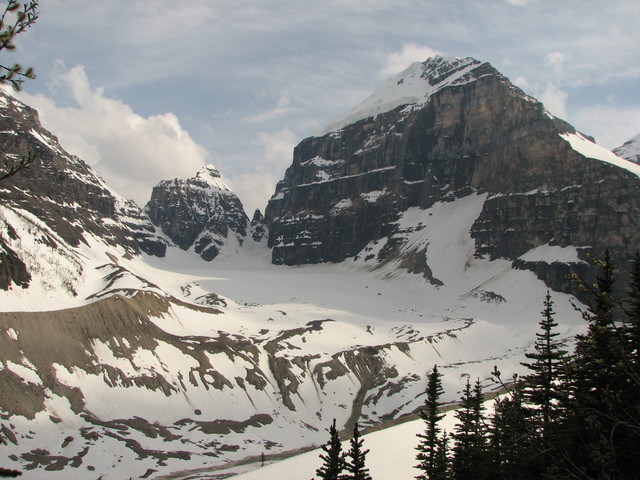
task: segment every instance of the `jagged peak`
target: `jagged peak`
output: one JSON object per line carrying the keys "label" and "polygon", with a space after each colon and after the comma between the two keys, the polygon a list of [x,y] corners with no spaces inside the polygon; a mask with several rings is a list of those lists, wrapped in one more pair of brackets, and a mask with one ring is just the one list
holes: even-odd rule
{"label": "jagged peak", "polygon": [[483,76],[497,72],[488,63],[477,60],[471,57],[462,58],[456,57],[436,56],[430,58],[423,62],[412,63],[408,68],[390,78],[377,90],[360,104],[339,117],[315,136],[322,136],[337,131],[360,120],[393,110],[401,105],[413,105],[418,106],[426,104],[433,94],[448,86],[461,85],[472,82]]}
{"label": "jagged peak", "polygon": [[613,152],[617,155],[628,160],[637,164],[640,164],[640,133],[626,142],[622,145],[614,149]]}
{"label": "jagged peak", "polygon": [[222,180],[220,171],[212,164],[209,164],[201,168],[196,174],[195,178],[205,182],[211,186],[216,187],[222,190],[226,190],[231,191],[228,185]]}

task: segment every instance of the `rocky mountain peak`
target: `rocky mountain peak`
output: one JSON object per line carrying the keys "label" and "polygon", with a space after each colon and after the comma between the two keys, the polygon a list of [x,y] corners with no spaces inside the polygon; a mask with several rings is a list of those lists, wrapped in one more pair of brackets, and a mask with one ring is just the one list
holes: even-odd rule
{"label": "rocky mountain peak", "polygon": [[406,69],[392,77],[370,96],[361,103],[341,116],[319,132],[317,136],[322,136],[364,119],[393,110],[401,106],[408,106],[404,113],[408,113],[413,108],[417,108],[427,103],[432,95],[446,87],[463,85],[472,82],[485,75],[500,74],[490,64],[481,62],[471,57],[464,58],[436,56],[428,59],[424,62],[415,62]]}
{"label": "rocky mountain peak", "polygon": [[191,248],[204,259],[208,261],[216,257],[225,245],[232,243],[242,245],[247,234],[249,220],[239,199],[230,189],[222,179],[219,171],[212,164],[204,167],[192,178],[167,180],[161,182],[153,189],[150,200],[146,206],[146,211],[154,225],[158,227],[182,249],[187,250]]}
{"label": "rocky mountain peak", "polygon": [[[430,232],[423,232],[424,244],[412,244],[408,239],[433,221],[429,217],[436,206],[474,195],[478,214],[465,231],[475,242],[475,255],[507,259],[525,269],[519,258],[540,246],[572,247],[580,251],[608,248],[623,261],[640,239],[640,234],[632,225],[640,224],[638,187],[640,180],[628,163],[579,134],[571,125],[548,114],[541,103],[526,94],[488,64],[471,58],[457,59],[438,57],[413,65],[384,83],[373,95],[324,129],[318,136],[305,139],[294,150],[293,161],[268,204],[266,216],[273,262],[287,264],[341,262],[348,258],[380,266],[392,263],[440,284],[430,273],[428,247]],[[567,272],[543,262],[527,262],[525,268],[530,268],[556,288],[567,288]]]}
{"label": "rocky mountain peak", "polygon": [[194,185],[199,180],[204,183],[211,187],[216,188],[222,190],[231,191],[228,185],[222,180],[220,171],[213,165],[210,164],[205,166],[200,170],[196,174],[192,182]]}
{"label": "rocky mountain peak", "polygon": [[614,149],[613,152],[617,155],[628,160],[637,164],[640,164],[640,133],[626,142],[622,145]]}
{"label": "rocky mountain peak", "polygon": [[256,242],[261,242],[267,235],[267,229],[264,216],[260,210],[261,209],[256,209],[251,220],[250,225],[250,230],[252,238]]}

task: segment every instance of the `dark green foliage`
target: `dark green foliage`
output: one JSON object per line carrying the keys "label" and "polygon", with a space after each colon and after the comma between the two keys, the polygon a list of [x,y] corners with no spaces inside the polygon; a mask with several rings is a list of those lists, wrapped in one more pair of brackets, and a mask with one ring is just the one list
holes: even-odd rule
{"label": "dark green foliage", "polygon": [[[38,19],[38,0],[33,0],[26,4],[22,4],[16,0],[7,0],[4,11],[0,17],[0,52],[15,50],[14,40],[16,36],[28,29]],[[0,84],[11,84],[15,90],[19,91],[23,82],[26,78],[35,79],[35,73],[32,67],[25,68],[16,62],[11,66],[0,65]],[[4,173],[0,172],[0,181],[12,176],[35,161],[35,154],[29,151],[18,160],[5,166],[6,170]]]}
{"label": "dark green foliage", "polygon": [[324,462],[322,466],[316,470],[316,475],[323,480],[341,480],[341,475],[346,465],[345,458],[345,453],[342,452],[342,448],[337,429],[336,428],[336,421],[335,418],[329,430],[330,436],[329,441],[321,447],[324,453],[319,456]]}
{"label": "dark green foliage", "polygon": [[460,406],[455,415],[458,421],[454,434],[455,444],[453,448],[452,469],[452,477],[456,480],[466,480],[470,479],[481,480],[489,478],[489,464],[487,438],[487,429],[485,424],[482,388],[479,379],[472,390],[469,380],[467,379]]}
{"label": "dark green foliage", "polygon": [[[0,51],[11,51],[16,49],[14,42],[16,36],[28,29],[35,23],[38,17],[38,0],[33,0],[28,3],[22,4],[16,0],[7,0],[4,11],[0,17]],[[32,67],[25,68],[16,62],[11,66],[6,66],[0,63],[0,83],[8,83],[12,85],[14,89],[20,90],[22,84],[26,78],[35,79],[35,74]]]}
{"label": "dark green foliage", "polygon": [[[485,426],[482,402],[482,390],[478,381],[473,389],[468,380],[462,396],[461,403],[455,414],[458,421],[453,438],[452,455],[447,454],[447,435],[438,436],[437,421],[428,423],[420,442],[421,460],[431,457],[430,472],[416,478],[434,480],[489,480],[566,480],[570,479],[621,480],[640,478],[640,254],[636,254],[625,302],[614,297],[615,270],[606,251],[602,259],[591,258],[598,273],[595,283],[588,283],[574,275],[575,280],[586,295],[586,309],[577,308],[588,323],[587,333],[576,337],[576,345],[573,355],[566,352],[557,332],[552,299],[547,293],[533,352],[527,354],[529,374],[521,382],[515,376],[512,384],[504,385],[497,369],[493,373],[508,393],[497,399],[490,427]],[[426,421],[438,412],[427,401],[422,415]]]}
{"label": "dark green foliage", "polygon": [[428,480],[447,480],[451,478],[450,473],[449,448],[448,445],[449,438],[446,432],[443,432],[438,441],[434,462]]}
{"label": "dark green foliage", "polygon": [[537,464],[540,460],[537,451],[538,445],[535,424],[532,420],[532,411],[524,405],[523,383],[514,376],[514,382],[506,396],[496,398],[495,407],[490,429],[490,440],[491,460],[493,473],[491,478],[509,480],[515,478],[523,479],[528,478],[535,478],[540,472],[540,468]]}
{"label": "dark green foliage", "polygon": [[[626,347],[630,360],[636,367],[640,365],[640,251],[637,250],[635,256],[629,282],[628,297],[626,302],[627,306],[625,321],[626,336],[628,343]],[[634,374],[637,383],[637,370]]]}
{"label": "dark green foliage", "polygon": [[425,423],[425,429],[424,434],[417,435],[421,440],[417,448],[418,452],[416,458],[420,463],[415,467],[420,469],[423,473],[415,478],[421,480],[432,479],[435,466],[436,458],[439,448],[439,436],[440,430],[437,423],[442,419],[443,415],[439,413],[439,408],[441,404],[439,400],[443,392],[441,381],[441,375],[438,371],[435,364],[432,371],[429,375],[425,402],[424,407],[421,411],[420,414]]}
{"label": "dark green foliage", "polygon": [[621,452],[627,448],[630,432],[625,423],[628,419],[625,411],[628,407],[621,401],[625,390],[629,389],[628,359],[625,351],[627,342],[619,319],[620,309],[616,306],[620,303],[613,297],[614,269],[607,250],[603,259],[593,259],[601,271],[594,285],[579,284],[589,294],[588,309],[580,312],[589,323],[587,334],[578,338],[572,370],[571,397],[570,401],[571,417],[567,423],[568,433],[565,438],[563,453],[568,465],[567,470],[586,477],[614,479],[626,477],[627,467],[621,464]]}
{"label": "dark green foliage", "polygon": [[347,458],[345,468],[347,474],[340,477],[344,480],[372,480],[368,470],[365,465],[365,458],[369,451],[370,450],[363,450],[363,441],[360,435],[357,422],[354,427],[353,437],[350,442],[350,448],[346,455]]}
{"label": "dark green foliage", "polygon": [[567,351],[563,349],[565,343],[556,338],[560,335],[554,330],[558,325],[554,319],[553,301],[548,291],[547,293],[540,323],[540,332],[536,334],[535,352],[524,354],[532,363],[523,363],[531,372],[525,379],[524,395],[528,403],[532,404],[538,407],[535,411],[536,426],[544,441],[549,438],[552,422],[558,420],[561,415],[561,409],[566,399],[566,389],[564,385],[568,362]]}
{"label": "dark green foliage", "polygon": [[0,477],[5,478],[14,478],[22,475],[22,472],[15,470],[0,468]]}

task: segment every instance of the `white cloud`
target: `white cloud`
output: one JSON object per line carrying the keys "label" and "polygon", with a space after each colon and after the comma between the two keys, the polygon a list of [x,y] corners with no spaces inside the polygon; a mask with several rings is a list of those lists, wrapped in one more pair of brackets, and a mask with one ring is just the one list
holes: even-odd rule
{"label": "white cloud", "polygon": [[620,146],[633,137],[640,133],[640,108],[636,107],[624,107],[605,104],[582,107],[571,115],[571,122],[577,129],[588,135],[593,136],[598,144],[608,149],[612,149]]}
{"label": "white cloud", "polygon": [[566,105],[568,94],[560,89],[554,84],[550,83],[542,93],[537,97],[544,105],[547,111],[548,111],[555,116],[563,119],[567,119],[567,110]]}
{"label": "white cloud", "polygon": [[250,123],[259,123],[267,121],[272,121],[277,119],[294,111],[294,108],[291,107],[289,98],[283,94],[278,100],[276,107],[265,112],[255,115],[246,118],[245,120]]}
{"label": "white cloud", "polygon": [[439,52],[427,46],[420,46],[414,43],[408,43],[403,46],[401,51],[388,54],[385,66],[380,70],[380,76],[387,78],[405,69],[413,62],[422,62],[429,58],[440,54]]}
{"label": "white cloud", "polygon": [[177,117],[171,113],[143,117],[137,114],[125,103],[106,96],[102,88],[92,88],[83,67],[77,66],[57,76],[54,83],[63,86],[73,98],[74,106],[60,107],[44,95],[20,95],[21,100],[37,109],[44,126],[57,136],[65,149],[86,161],[104,178],[108,185],[125,197],[133,199],[142,206],[148,201],[153,186],[163,179],[192,176],[207,163],[208,153],[192,139],[182,127]]}
{"label": "white cloud", "polygon": [[513,83],[521,89],[526,92],[527,91],[531,88],[531,86],[528,80],[523,76],[519,76],[521,77],[516,78]]}
{"label": "white cloud", "polygon": [[297,142],[295,134],[286,127],[273,133],[261,132],[252,143],[261,151],[260,159],[256,162],[253,171],[244,172],[226,177],[231,188],[240,198],[247,212],[250,216],[256,208],[260,208],[263,213],[269,199],[274,192],[277,181],[283,178],[284,171],[292,163],[293,149]]}
{"label": "white cloud", "polygon": [[526,6],[529,2],[529,0],[507,0],[507,4],[508,3],[515,6]]}
{"label": "white cloud", "polygon": [[544,60],[546,65],[551,66],[556,74],[561,75],[563,72],[563,67],[566,59],[564,53],[556,51],[546,55]]}
{"label": "white cloud", "polygon": [[263,214],[269,199],[273,194],[275,190],[275,185],[282,175],[277,175],[273,172],[264,171],[256,172],[242,173],[229,178],[224,177],[229,186],[238,196],[242,202],[246,212],[251,219],[253,213],[256,209],[260,209]]}
{"label": "white cloud", "polygon": [[263,149],[264,153],[263,159],[266,161],[266,166],[279,168],[289,166],[292,160],[292,155],[293,149],[296,143],[296,138],[294,133],[286,127],[273,133],[261,132],[253,143]]}

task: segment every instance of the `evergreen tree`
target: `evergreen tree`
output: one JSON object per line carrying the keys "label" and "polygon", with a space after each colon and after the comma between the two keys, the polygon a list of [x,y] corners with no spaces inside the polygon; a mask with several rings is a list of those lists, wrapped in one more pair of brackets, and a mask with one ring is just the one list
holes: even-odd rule
{"label": "evergreen tree", "polygon": [[449,450],[448,443],[449,438],[446,432],[443,432],[438,441],[437,448],[434,461],[433,466],[429,475],[429,480],[447,480],[451,479],[450,472]]}
{"label": "evergreen tree", "polygon": [[494,412],[490,429],[490,443],[492,468],[493,473],[491,478],[509,480],[516,478],[520,479],[537,478],[542,470],[537,464],[535,432],[531,419],[530,409],[523,405],[523,383],[514,376],[514,382],[507,395],[496,398]]}
{"label": "evergreen tree", "polygon": [[[7,53],[16,50],[14,42],[17,36],[31,27],[38,18],[38,0],[33,0],[28,3],[21,3],[17,0],[6,0],[4,12],[0,12],[0,53]],[[11,65],[3,61],[0,64],[0,84],[11,84],[16,91],[20,90],[23,83],[27,78],[31,79],[35,78],[35,73],[32,67],[25,68],[17,62]],[[35,153],[30,150],[14,161],[4,161],[0,173],[0,182],[12,176],[35,161]]]}
{"label": "evergreen tree", "polygon": [[[628,405],[623,400],[630,384],[629,380],[626,332],[617,316],[619,302],[613,297],[614,268],[607,250],[602,259],[592,259],[600,271],[595,283],[591,285],[577,278],[581,288],[588,296],[587,301],[588,309],[580,312],[589,323],[587,334],[578,337],[572,369],[571,397],[569,405],[572,409],[571,417],[565,426],[561,452],[569,470],[575,475],[588,478],[618,479],[631,478],[637,474],[636,462],[630,459],[637,457],[637,450],[630,449],[630,441],[637,440],[637,434],[629,425]],[[638,405],[635,398],[632,404]]]}
{"label": "evergreen tree", "polygon": [[526,386],[524,390],[526,401],[538,407],[536,411],[539,420],[538,427],[543,441],[548,441],[553,423],[560,415],[561,402],[565,397],[563,384],[567,367],[567,351],[563,349],[564,342],[556,338],[560,335],[554,330],[558,325],[554,319],[553,302],[549,292],[547,291],[540,323],[540,332],[536,334],[536,339],[533,353],[526,353],[525,356],[533,362],[521,364],[532,371],[525,378]]}
{"label": "evergreen tree", "polygon": [[478,379],[473,389],[468,378],[459,407],[455,415],[458,421],[454,434],[455,444],[453,448],[452,471],[452,477],[456,480],[466,480],[470,479],[481,480],[488,478],[488,453],[486,441],[486,430],[484,416],[483,394],[481,384]]}
{"label": "evergreen tree", "polygon": [[441,404],[439,400],[443,392],[441,381],[442,376],[438,371],[435,364],[432,371],[429,375],[425,403],[420,415],[425,423],[425,430],[423,434],[417,434],[421,440],[417,448],[418,452],[416,458],[420,463],[414,467],[420,469],[423,473],[415,477],[420,480],[433,479],[433,473],[439,442],[438,438],[440,430],[437,423],[442,419],[443,415],[439,413],[439,408]]}
{"label": "evergreen tree", "polygon": [[22,472],[15,470],[0,468],[0,477],[5,478],[14,478],[22,475]]}
{"label": "evergreen tree", "polygon": [[[38,17],[38,0],[33,0],[28,3],[22,4],[17,0],[7,0],[4,11],[0,16],[0,52],[7,51],[12,51],[16,49],[14,42],[17,36],[31,27],[36,21]],[[10,66],[3,63],[0,66],[0,84],[11,84],[15,90],[20,90],[22,84],[26,78],[32,79],[36,77],[33,68],[23,68],[20,64],[16,63]]]}
{"label": "evergreen tree", "polygon": [[353,437],[350,442],[350,448],[346,455],[347,458],[345,468],[347,474],[342,476],[342,480],[372,480],[368,470],[365,466],[365,458],[369,451],[370,450],[363,450],[363,441],[360,436],[357,422],[354,427]]}
{"label": "evergreen tree", "polygon": [[626,311],[625,326],[628,343],[626,347],[634,367],[633,375],[635,380],[639,380],[637,376],[638,372],[637,368],[640,366],[640,251],[636,250],[635,256],[629,282],[628,297],[627,303],[629,307]]}
{"label": "evergreen tree", "polygon": [[328,442],[320,447],[325,454],[320,454],[320,457],[324,462],[322,466],[316,470],[316,475],[318,475],[320,480],[341,480],[341,475],[345,467],[345,455],[342,451],[342,447],[336,427],[336,420],[334,419],[329,430],[330,438]]}

